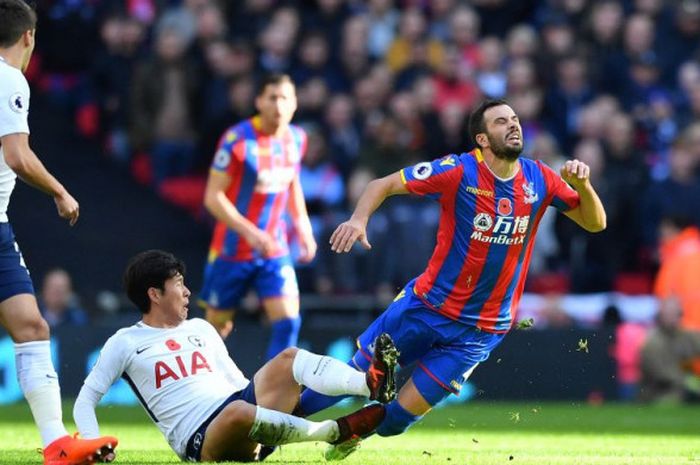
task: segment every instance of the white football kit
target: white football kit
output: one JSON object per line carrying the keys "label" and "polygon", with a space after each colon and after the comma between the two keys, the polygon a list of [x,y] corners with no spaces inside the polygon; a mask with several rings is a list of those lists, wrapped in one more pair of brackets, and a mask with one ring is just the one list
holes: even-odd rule
{"label": "white football kit", "polygon": [[104,395],[115,381],[121,377],[127,381],[154,422],[161,431],[172,448],[180,457],[184,457],[187,442],[198,427],[232,394],[246,387],[249,382],[229,356],[221,337],[209,323],[201,319],[190,319],[175,328],[166,329],[150,327],[141,321],[130,327],[122,329],[109,338],[101,351],[99,359],[85,381],[85,385]]}
{"label": "white football kit", "polygon": [[[9,134],[24,133],[29,134],[28,117],[30,90],[26,79],[20,70],[9,65],[0,56],[0,138]],[[0,222],[8,222],[7,211],[10,199],[16,180],[16,175],[6,164],[2,146],[0,146]]]}

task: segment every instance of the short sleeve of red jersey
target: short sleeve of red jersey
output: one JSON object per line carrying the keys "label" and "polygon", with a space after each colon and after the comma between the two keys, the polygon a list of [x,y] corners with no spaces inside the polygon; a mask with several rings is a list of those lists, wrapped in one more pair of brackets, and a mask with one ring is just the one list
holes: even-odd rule
{"label": "short sleeve of red jersey", "polygon": [[226,173],[230,175],[239,167],[243,164],[245,156],[245,139],[233,128],[229,128],[222,136],[220,140],[213,160],[211,165],[211,169],[218,172]]}
{"label": "short sleeve of red jersey", "polygon": [[548,196],[552,199],[550,204],[562,212],[567,212],[579,206],[580,200],[579,194],[568,184],[551,168],[539,161],[536,161],[543,174],[547,187]]}
{"label": "short sleeve of red jersey", "polygon": [[431,162],[422,162],[412,166],[404,168],[400,171],[401,178],[408,191],[414,194],[422,196],[427,196],[434,199],[438,199],[443,192],[453,190],[454,186],[460,182],[463,170],[462,165],[458,157],[454,155],[449,155],[442,158],[434,160]]}

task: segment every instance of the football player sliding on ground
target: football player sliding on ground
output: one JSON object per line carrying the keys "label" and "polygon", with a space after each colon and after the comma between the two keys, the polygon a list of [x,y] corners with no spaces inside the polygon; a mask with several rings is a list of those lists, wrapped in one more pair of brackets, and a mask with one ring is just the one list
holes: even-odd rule
{"label": "football player sliding on ground", "polygon": [[221,338],[212,325],[201,319],[187,320],[190,292],[184,281],[185,268],[183,262],[166,252],[151,249],[132,258],[124,275],[124,284],[129,298],[143,313],[142,321],[116,332],[106,343],[95,366],[86,379],[74,406],[74,418],[80,432],[86,438],[97,437],[100,433],[94,408],[115,380],[121,377],[127,381],[152,420],[156,424],[179,457],[191,461],[252,461],[262,459],[261,445],[273,446],[304,441],[323,441],[333,444],[340,444],[371,433],[384,418],[384,407],[375,403],[339,419],[314,422],[290,415],[299,402],[301,384],[328,395],[356,395],[387,403],[395,397],[394,371],[399,355],[388,335],[381,335],[376,339],[374,357],[366,374],[330,357],[317,355],[298,348],[286,349],[264,365],[251,380],[247,380],[230,357]]}

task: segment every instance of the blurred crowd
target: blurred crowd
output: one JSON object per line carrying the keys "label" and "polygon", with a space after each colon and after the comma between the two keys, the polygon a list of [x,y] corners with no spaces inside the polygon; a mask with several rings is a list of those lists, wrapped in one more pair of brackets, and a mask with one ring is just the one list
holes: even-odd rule
{"label": "blurred crowd", "polygon": [[[256,78],[267,72],[288,72],[296,83],[299,106],[295,119],[310,135],[301,177],[319,244],[326,244],[329,233],[348,213],[368,181],[413,163],[472,149],[465,126],[470,110],[484,97],[506,98],[522,120],[526,156],[539,159],[556,169],[572,156],[590,164],[592,181],[606,206],[609,227],[601,234],[589,235],[551,211],[543,218],[526,291],[542,293],[587,293],[617,291],[628,294],[652,294],[655,274],[664,255],[659,254],[662,220],[672,219],[692,231],[700,224],[700,0],[45,0],[39,0],[38,50],[29,76],[35,86],[70,113],[81,136],[99,142],[116,167],[128,169],[138,181],[151,185],[165,199],[189,209],[197,221],[206,220],[200,204],[205,178],[219,135],[229,126],[252,115]],[[403,198],[390,200],[371,221],[368,230],[374,251],[335,256],[323,246],[314,265],[300,270],[302,291],[324,294],[375,293],[386,297],[423,269],[432,250],[439,212],[432,202]],[[622,327],[620,334],[636,344],[634,364],[639,368],[640,331]],[[549,321],[554,327],[562,314],[554,303]],[[678,308],[666,299],[665,307]]]}
{"label": "blurred crowd", "polygon": [[[570,156],[586,161],[608,212],[608,229],[600,235],[585,234],[553,214],[544,220],[532,265],[530,289],[593,292],[624,288],[650,291],[655,262],[659,221],[663,216],[683,214],[700,223],[700,185],[697,181],[700,144],[700,0],[598,0],[432,0],[313,0],[301,1],[249,0],[39,0],[40,32],[33,76],[40,88],[71,110],[80,134],[98,140],[115,163],[129,168],[136,178],[202,217],[201,198],[205,175],[219,136],[229,125],[252,115],[255,79],[265,72],[288,72],[297,84],[299,107],[295,121],[307,129],[310,139],[302,180],[320,241],[347,212],[368,180],[416,162],[472,149],[464,124],[473,105],[484,97],[506,97],[521,118],[526,140],[525,156],[541,159],[556,169]],[[376,241],[392,232],[386,256],[357,254],[340,260],[322,253],[302,284],[308,291],[341,293],[392,290],[420,271],[431,251],[438,215],[435,205],[412,201],[394,201],[369,225]]]}

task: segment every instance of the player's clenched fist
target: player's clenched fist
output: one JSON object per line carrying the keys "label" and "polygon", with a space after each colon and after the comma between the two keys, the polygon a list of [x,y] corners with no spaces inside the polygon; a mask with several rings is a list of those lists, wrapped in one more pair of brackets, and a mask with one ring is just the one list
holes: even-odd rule
{"label": "player's clenched fist", "polygon": [[71,227],[77,222],[79,215],[79,204],[69,193],[65,192],[64,194],[53,197],[60,217],[68,220]]}
{"label": "player's clenched fist", "polygon": [[356,241],[360,240],[361,244],[367,249],[371,249],[371,245],[368,241],[366,235],[366,224],[360,221],[351,218],[351,219],[339,225],[330,237],[331,250],[337,253],[349,252]]}
{"label": "player's clenched fist", "polygon": [[245,235],[245,239],[252,248],[262,253],[264,257],[269,257],[273,253],[276,246],[276,243],[273,237],[267,232],[257,228],[256,228]]}
{"label": "player's clenched fist", "polygon": [[562,167],[560,171],[562,179],[571,185],[575,189],[585,186],[589,182],[590,170],[588,165],[578,160],[568,160]]}

